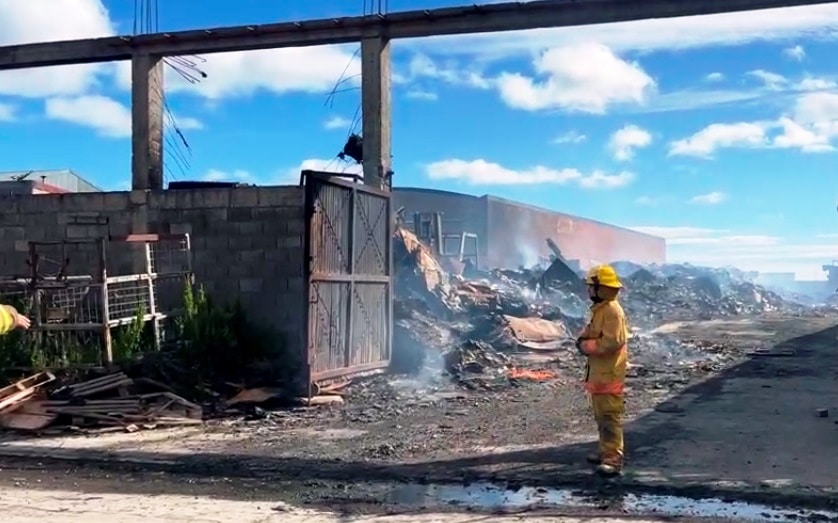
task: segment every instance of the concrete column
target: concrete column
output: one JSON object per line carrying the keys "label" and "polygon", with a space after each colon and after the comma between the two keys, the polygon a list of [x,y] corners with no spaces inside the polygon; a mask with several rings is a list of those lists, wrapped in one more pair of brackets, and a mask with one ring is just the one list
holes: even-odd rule
{"label": "concrete column", "polygon": [[144,54],[136,54],[132,60],[132,190],[158,190],[163,188],[163,127],[164,109],[163,80],[164,64],[161,57]]}
{"label": "concrete column", "polygon": [[364,183],[377,188],[390,189],[390,181],[387,175],[391,169],[391,53],[389,40],[379,37],[363,38],[361,42],[362,74],[363,170]]}

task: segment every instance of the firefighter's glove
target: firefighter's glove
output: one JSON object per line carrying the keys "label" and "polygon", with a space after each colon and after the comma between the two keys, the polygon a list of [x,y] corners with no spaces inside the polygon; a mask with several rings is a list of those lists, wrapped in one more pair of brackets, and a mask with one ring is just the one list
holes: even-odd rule
{"label": "firefighter's glove", "polygon": [[597,349],[597,344],[595,339],[581,339],[577,346],[580,353],[585,356],[589,357],[595,354]]}
{"label": "firefighter's glove", "polygon": [[585,343],[586,339],[582,337],[580,337],[576,339],[575,344],[577,351],[580,355],[587,356],[583,350],[582,347],[583,343]]}

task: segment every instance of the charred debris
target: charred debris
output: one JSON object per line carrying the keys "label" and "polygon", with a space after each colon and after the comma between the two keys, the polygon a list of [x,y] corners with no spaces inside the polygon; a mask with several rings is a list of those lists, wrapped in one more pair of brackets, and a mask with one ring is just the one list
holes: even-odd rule
{"label": "charred debris", "polygon": [[[393,351],[388,375],[331,384],[318,389],[312,398],[290,398],[297,411],[345,403],[364,414],[371,404],[402,403],[405,393],[417,401],[444,394],[469,394],[543,385],[577,378],[583,363],[573,348],[574,335],[584,324],[588,306],[583,278],[567,264],[550,238],[546,242],[555,254],[550,266],[481,271],[466,259],[439,255],[401,224],[394,232],[395,289]],[[0,389],[0,428],[33,431],[112,427],[130,432],[164,426],[198,424],[210,417],[234,415],[261,418],[273,407],[289,407],[289,398],[284,388],[227,383],[198,389],[183,386],[173,374],[150,372],[142,362],[121,370],[36,373]],[[820,314],[818,309],[785,299],[749,281],[745,274],[732,270],[673,265],[647,268],[623,262],[615,264],[626,286],[621,300],[633,327],[631,377],[653,380],[652,387],[666,387],[667,382],[685,382],[692,375],[718,371],[737,354],[734,346],[699,340],[681,340],[654,330],[667,321],[711,319],[773,313],[788,315]]]}

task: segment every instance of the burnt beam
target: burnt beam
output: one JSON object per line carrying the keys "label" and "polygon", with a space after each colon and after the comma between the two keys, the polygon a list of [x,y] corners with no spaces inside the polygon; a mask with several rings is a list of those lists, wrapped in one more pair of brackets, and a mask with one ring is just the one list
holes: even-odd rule
{"label": "burnt beam", "polygon": [[513,2],[485,5],[399,12],[388,14],[233,27],[21,45],[0,47],[0,70],[127,60],[137,53],[159,56],[200,54],[358,42],[365,38],[381,36],[392,39],[506,31],[599,24],[647,19],[668,18],[834,3],[838,0],[540,0],[526,3]]}

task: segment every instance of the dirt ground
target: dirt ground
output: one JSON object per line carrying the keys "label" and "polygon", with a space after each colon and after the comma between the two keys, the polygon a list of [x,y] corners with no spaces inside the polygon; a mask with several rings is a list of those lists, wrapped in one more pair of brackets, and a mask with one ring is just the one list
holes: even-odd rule
{"label": "dirt ground", "polygon": [[[117,478],[76,472],[57,477],[54,470],[0,472],[0,507],[9,523],[39,523],[46,520],[52,523],[174,523],[178,522],[201,523],[274,523],[475,523],[489,521],[500,523],[524,522],[531,523],[552,522],[575,523],[626,522],[641,523],[667,521],[665,516],[653,514],[639,516],[604,507],[544,508],[523,512],[510,509],[503,514],[447,507],[389,507],[385,510],[359,512],[338,505],[296,507],[276,500],[270,488],[263,484],[238,484],[231,481],[210,481],[192,478],[187,481],[175,481],[162,475],[123,473]],[[685,518],[685,522],[699,519]]]}
{"label": "dirt ground", "polygon": [[[664,324],[657,335],[682,340],[711,340],[717,344],[698,344],[713,353],[698,361],[665,351],[635,355],[628,401],[626,477],[606,485],[595,479],[584,459],[595,437],[586,399],[580,388],[582,359],[568,352],[541,362],[560,376],[544,383],[526,383],[493,391],[471,391],[426,379],[381,377],[354,384],[343,406],[276,413],[255,412],[252,418],[213,422],[202,428],[35,438],[7,435],[0,445],[0,467],[33,473],[33,466],[58,471],[73,459],[73,474],[86,470],[121,478],[130,470],[164,474],[184,474],[192,478],[230,478],[242,486],[248,482],[284,486],[271,497],[297,506],[321,503],[326,507],[351,503],[365,505],[378,498],[378,486],[399,483],[415,485],[492,483],[504,485],[514,491],[528,485],[596,491],[715,496],[807,507],[838,508],[838,400],[837,317],[766,317]],[[828,417],[818,417],[817,409],[829,409]],[[195,515],[190,521],[216,521]],[[4,491],[2,503],[14,503]]]}

